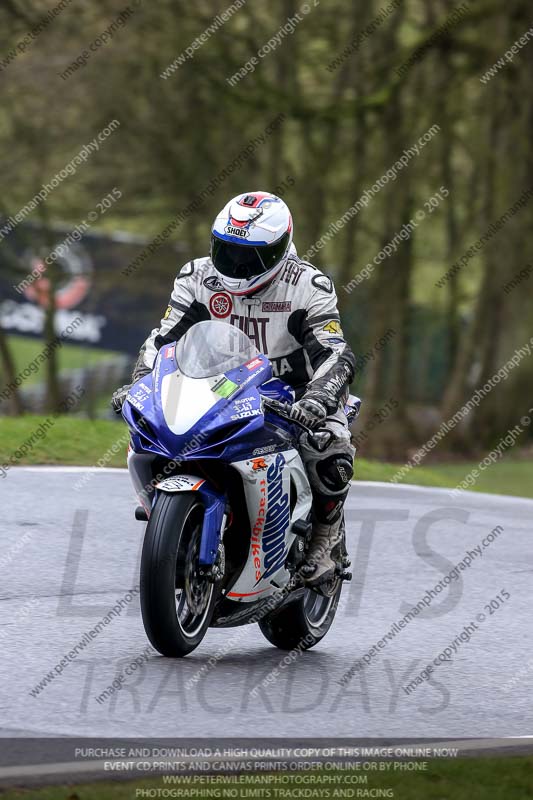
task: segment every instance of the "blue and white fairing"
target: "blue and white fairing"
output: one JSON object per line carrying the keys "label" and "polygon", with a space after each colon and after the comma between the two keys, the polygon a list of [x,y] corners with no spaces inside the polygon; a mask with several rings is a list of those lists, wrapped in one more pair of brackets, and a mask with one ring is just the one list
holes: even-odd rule
{"label": "blue and white fairing", "polygon": [[[289,402],[293,400],[292,389],[277,379],[272,380],[272,372],[269,360],[258,352],[247,336],[233,326],[221,322],[209,321],[195,326],[176,344],[165,345],[159,352],[152,372],[131,387],[122,413],[132,431],[132,445],[135,452],[151,453],[175,460],[214,458],[229,462],[252,444],[252,439],[243,447],[239,442],[250,434],[254,434],[253,444],[257,448],[266,437],[271,444],[273,435],[265,430],[260,398],[262,394]],[[218,352],[212,352],[209,358],[205,358],[205,350],[199,350],[199,339],[208,349],[218,345]],[[230,356],[224,355],[231,347],[236,351]],[[200,360],[203,352],[204,365]]]}
{"label": "blue and white fairing", "polygon": [[[286,585],[290,576],[285,567],[286,558],[296,535],[290,531],[295,520],[306,519],[311,507],[311,494],[308,481],[301,458],[296,449],[292,448],[282,452],[278,452],[265,456],[260,470],[255,470],[253,461],[246,460],[232,464],[242,477],[251,527],[251,537],[248,558],[244,568],[226,596],[230,599],[245,602],[250,602],[269,595]],[[291,509],[291,489],[295,504]]]}
{"label": "blue and white fairing", "polygon": [[210,378],[196,379],[181,372],[176,361],[174,344],[162,347],[156,362],[154,372],[133,386],[128,396],[128,401],[132,408],[124,415],[137,434],[133,436],[133,449],[138,452],[148,452],[176,460],[189,460],[201,458],[219,458],[230,455],[227,451],[228,444],[263,425],[258,386],[268,378],[269,362],[265,359],[256,359],[250,368],[243,366]]}
{"label": "blue and white fairing", "polygon": [[[163,346],[158,354],[153,372],[132,386],[122,412],[132,431],[132,453],[130,471],[142,502],[146,499],[141,491],[143,483],[134,473],[132,461],[157,456],[175,462],[215,459],[231,465],[242,477],[251,529],[251,538],[247,562],[226,597],[240,601],[253,601],[272,593],[288,581],[289,575],[284,566],[294,535],[290,531],[293,522],[306,517],[311,505],[311,494],[301,459],[295,447],[293,427],[276,417],[265,420],[261,404],[261,394],[287,403],[293,400],[292,388],[273,378],[269,360],[257,350],[248,337],[234,326],[219,321],[206,321],[193,326],[178,343]],[[157,484],[161,491],[200,491],[206,506],[200,561],[204,564],[213,563],[217,554],[221,522],[227,498],[212,488],[202,475],[179,475]],[[294,501],[291,507],[291,482]]]}

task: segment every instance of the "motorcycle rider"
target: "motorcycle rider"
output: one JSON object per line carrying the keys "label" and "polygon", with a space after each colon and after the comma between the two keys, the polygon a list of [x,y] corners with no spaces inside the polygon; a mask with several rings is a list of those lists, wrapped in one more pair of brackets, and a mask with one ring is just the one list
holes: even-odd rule
{"label": "motorcycle rider", "polygon": [[[309,585],[317,585],[333,576],[335,565],[330,553],[342,538],[343,508],[353,471],[354,448],[351,441],[343,406],[355,371],[355,358],[342,333],[334,287],[331,279],[309,263],[299,259],[293,244],[292,215],[283,200],[267,192],[256,191],[239,195],[228,202],[216,218],[212,227],[210,256],[193,260],[184,266],[176,277],[168,308],[158,328],[154,329],[142,347],[132,377],[132,384],[151,371],[158,351],[164,344],[177,341],[197,322],[212,319],[223,320],[239,327],[272,362],[273,374],[294,388],[296,396],[291,412],[292,418],[312,429],[313,434],[303,433],[299,440],[299,448],[313,492],[313,511],[311,544],[302,573]],[[120,411],[129,387],[125,386],[115,392],[112,403],[115,410]]]}

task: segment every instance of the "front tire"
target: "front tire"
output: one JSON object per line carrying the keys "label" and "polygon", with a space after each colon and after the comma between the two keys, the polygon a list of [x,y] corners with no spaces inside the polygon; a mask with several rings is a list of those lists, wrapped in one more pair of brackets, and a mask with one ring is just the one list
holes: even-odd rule
{"label": "front tire", "polygon": [[199,555],[204,508],[197,496],[185,493],[162,494],[155,504],[146,530],[141,560],[140,601],[144,627],[151,644],[163,655],[169,657],[182,657],[193,651],[203,639],[210,623],[216,598],[215,585],[199,574]]}
{"label": "front tire", "polygon": [[308,588],[298,589],[290,596],[280,609],[258,622],[261,631],[268,641],[275,646],[283,650],[306,649],[313,647],[325,636],[332,624],[335,616],[343,583],[339,581],[339,585],[331,595],[327,597]]}

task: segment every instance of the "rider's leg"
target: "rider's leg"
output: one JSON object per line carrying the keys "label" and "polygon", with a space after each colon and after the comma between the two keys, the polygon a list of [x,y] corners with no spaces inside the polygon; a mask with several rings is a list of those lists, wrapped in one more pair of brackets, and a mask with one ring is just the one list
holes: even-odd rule
{"label": "rider's leg", "polygon": [[353,472],[354,449],[343,410],[338,410],[335,415],[328,417],[317,431],[312,434],[304,434],[300,440],[300,451],[310,482],[313,493],[313,523],[311,544],[302,573],[309,584],[317,584],[333,576],[335,564],[331,556],[331,552],[342,536],[343,507],[348,491]]}

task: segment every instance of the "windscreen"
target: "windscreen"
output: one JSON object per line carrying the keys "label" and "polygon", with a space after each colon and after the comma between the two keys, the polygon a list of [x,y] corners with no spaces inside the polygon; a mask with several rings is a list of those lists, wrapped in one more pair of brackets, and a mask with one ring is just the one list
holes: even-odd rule
{"label": "windscreen", "polygon": [[243,364],[257,356],[259,352],[248,336],[236,327],[220,321],[211,320],[198,323],[190,328],[188,332],[179,340],[176,351],[176,358],[180,371],[189,377],[196,378],[208,378],[228,371]]}

